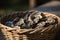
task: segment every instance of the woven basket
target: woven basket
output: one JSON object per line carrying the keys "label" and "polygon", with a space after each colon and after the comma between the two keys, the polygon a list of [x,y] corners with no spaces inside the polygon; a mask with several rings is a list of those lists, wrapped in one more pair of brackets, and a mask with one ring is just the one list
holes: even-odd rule
{"label": "woven basket", "polygon": [[[57,26],[53,25],[48,27],[46,27],[40,30],[40,28],[30,29],[20,29],[19,27],[15,28],[12,28],[4,25],[4,23],[8,20],[12,20],[16,17],[18,17],[16,16],[22,17],[22,15],[27,15],[24,13],[20,12],[18,13],[14,13],[9,15],[3,16],[0,18],[0,23],[1,21],[0,26],[0,32],[1,30],[0,35],[0,40],[54,40],[56,34],[56,30],[57,30],[59,26],[58,26],[60,22],[60,20],[59,22],[60,18],[57,16],[56,15],[44,12],[45,13],[47,14],[45,14],[48,18],[48,16],[55,17],[58,19],[58,25]],[[22,14],[21,15],[21,13],[22,13]]]}

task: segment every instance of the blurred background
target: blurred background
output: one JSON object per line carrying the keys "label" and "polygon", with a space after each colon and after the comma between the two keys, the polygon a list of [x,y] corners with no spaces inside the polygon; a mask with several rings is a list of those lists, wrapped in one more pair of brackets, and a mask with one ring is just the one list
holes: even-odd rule
{"label": "blurred background", "polygon": [[10,12],[17,11],[22,11],[29,10],[33,8],[37,8],[35,7],[42,5],[51,1],[60,1],[58,0],[0,0],[0,15],[5,14],[12,13]]}
{"label": "blurred background", "polygon": [[[60,0],[0,0],[0,16],[7,14],[11,13],[9,14],[13,13],[11,12],[22,11],[31,10],[32,9],[41,11],[54,13],[59,16],[60,16]],[[55,40],[60,40],[60,32],[59,34],[60,30],[59,29],[59,32],[58,32]]]}

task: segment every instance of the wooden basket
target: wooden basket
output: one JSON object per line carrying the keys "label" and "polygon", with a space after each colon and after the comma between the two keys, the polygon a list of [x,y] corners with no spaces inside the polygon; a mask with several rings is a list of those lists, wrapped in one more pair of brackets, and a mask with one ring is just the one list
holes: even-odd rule
{"label": "wooden basket", "polygon": [[[8,20],[12,20],[17,16],[22,17],[22,15],[27,15],[25,13],[19,12],[17,13],[16,13],[4,16],[3,15],[0,19],[1,24],[0,22],[0,32],[1,30],[0,35],[0,40],[54,40],[56,33],[56,32],[59,27],[60,21],[59,22],[60,18],[59,17],[53,14],[52,14],[45,12],[44,12],[47,17],[49,16],[54,17],[56,17],[58,20],[58,25],[57,26],[53,25],[48,27],[46,27],[41,30],[39,29],[41,28],[29,29],[20,29],[19,27],[15,28],[12,28],[4,25],[4,23]],[[22,14],[21,15],[21,13],[22,13]]]}

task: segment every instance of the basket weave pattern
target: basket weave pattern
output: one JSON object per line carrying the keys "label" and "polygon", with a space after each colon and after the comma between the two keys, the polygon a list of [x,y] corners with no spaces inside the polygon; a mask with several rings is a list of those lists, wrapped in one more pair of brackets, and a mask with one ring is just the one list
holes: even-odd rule
{"label": "basket weave pattern", "polygon": [[17,28],[13,28],[5,27],[3,24],[2,26],[0,25],[2,31],[6,39],[7,40],[53,40],[55,33],[55,31],[57,30],[53,29],[54,27],[50,30],[48,32],[47,30],[43,32],[40,33],[38,30],[36,33],[30,34],[26,34],[23,32],[27,32],[32,30],[22,29],[24,30]]}
{"label": "basket weave pattern", "polygon": [[[1,20],[2,24],[3,23],[2,25],[1,23],[0,26],[0,28],[3,34],[6,39],[7,40],[54,40],[54,39],[56,32],[57,26],[53,25],[49,27],[43,28],[45,29],[40,30],[40,28],[30,29],[20,29],[19,27],[15,28],[8,27],[4,25],[3,26],[4,23],[6,21],[7,19],[8,17],[6,15],[4,19],[4,17],[1,19],[0,20],[6,19],[5,21],[2,22]],[[48,17],[49,16],[54,17],[53,14],[48,14],[47,12],[46,16]],[[60,18],[56,16],[58,19],[58,23],[60,19]],[[12,18],[12,14],[11,16],[8,18]],[[14,15],[13,19],[15,17]],[[19,14],[14,14],[17,15]],[[3,40],[3,39],[2,38],[2,40]]]}

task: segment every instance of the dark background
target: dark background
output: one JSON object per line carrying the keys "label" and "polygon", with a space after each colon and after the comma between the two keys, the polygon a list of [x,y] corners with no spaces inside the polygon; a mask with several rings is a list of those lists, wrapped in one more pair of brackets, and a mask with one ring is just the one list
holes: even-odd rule
{"label": "dark background", "polygon": [[[30,3],[31,0],[0,0],[0,15],[10,13],[13,11],[23,11],[31,9],[31,8],[35,8],[36,7],[44,4],[51,1],[55,1],[53,0],[35,0],[33,1],[34,4],[34,1],[35,1],[35,5],[32,4],[30,5],[31,1]],[[33,7],[31,6],[32,5],[33,5]]]}

